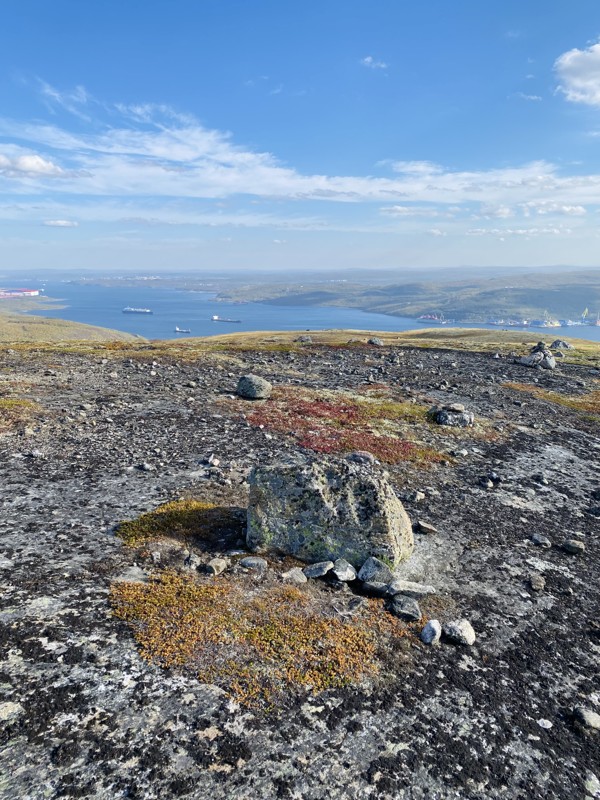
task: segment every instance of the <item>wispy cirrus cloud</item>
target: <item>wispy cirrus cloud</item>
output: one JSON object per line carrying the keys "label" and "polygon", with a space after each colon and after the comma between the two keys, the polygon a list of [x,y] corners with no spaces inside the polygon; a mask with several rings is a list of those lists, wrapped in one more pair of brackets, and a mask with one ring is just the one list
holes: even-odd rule
{"label": "wispy cirrus cloud", "polygon": [[[377,163],[387,174],[365,175],[306,174],[268,153],[237,144],[231,133],[205,127],[194,116],[161,104],[104,104],[93,99],[83,88],[53,95],[55,103],[78,102],[94,112],[93,122],[80,119],[75,126],[37,121],[17,121],[0,117],[0,181],[5,196],[28,197],[32,209],[43,201],[43,208],[31,212],[41,221],[98,220],[119,224],[124,220],[137,226],[176,225],[288,228],[294,230],[412,231],[431,234],[427,219],[447,220],[456,232],[466,233],[468,216],[507,220],[513,215],[584,216],[586,205],[600,205],[600,174],[564,174],[555,165],[541,160],[519,165],[473,170],[449,168],[428,160],[388,159]],[[242,208],[226,213],[197,208],[198,202],[232,202],[241,206],[259,201],[280,204],[277,213],[249,213]],[[360,221],[343,219],[335,204],[366,204]],[[297,204],[318,204],[319,216],[296,211]],[[19,214],[0,209],[0,214]],[[368,205],[381,204],[370,211]]]}

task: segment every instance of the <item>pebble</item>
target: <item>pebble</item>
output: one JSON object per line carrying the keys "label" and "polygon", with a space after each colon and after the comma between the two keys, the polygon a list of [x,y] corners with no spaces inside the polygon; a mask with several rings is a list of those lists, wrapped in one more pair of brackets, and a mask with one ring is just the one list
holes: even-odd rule
{"label": "pebble", "polygon": [[268,563],[265,559],[258,557],[254,556],[250,556],[244,558],[239,561],[239,565],[246,569],[256,570],[261,572],[265,572],[268,568]]}
{"label": "pebble", "polygon": [[393,595],[402,594],[415,599],[420,599],[431,594],[437,594],[434,586],[404,580],[396,578],[387,586],[387,595]]}
{"label": "pebble", "polygon": [[531,541],[536,545],[541,547],[545,549],[550,549],[552,546],[552,541],[548,537],[541,534],[533,534],[531,537]]}
{"label": "pebble", "polygon": [[206,570],[212,575],[215,576],[222,574],[226,570],[229,565],[229,561],[226,559],[217,557],[210,560],[206,566]]}
{"label": "pebble", "polygon": [[308,579],[301,568],[297,567],[294,567],[282,574],[282,578],[284,582],[299,585],[307,583]]}
{"label": "pebble", "polygon": [[444,624],[443,631],[444,635],[450,640],[456,643],[470,646],[474,644],[476,637],[474,630],[470,622],[465,619],[459,619]]}
{"label": "pebble", "polygon": [[574,555],[583,553],[585,550],[585,544],[577,539],[566,539],[562,545],[562,549],[566,552]]}
{"label": "pebble", "polygon": [[395,616],[411,621],[416,621],[420,620],[422,616],[420,608],[416,600],[411,597],[399,594],[394,596],[389,605],[389,611]]}
{"label": "pebble", "polygon": [[432,524],[422,520],[418,520],[416,524],[417,529],[420,533],[429,534],[434,534],[438,532],[436,528]]}
{"label": "pebble", "polygon": [[533,591],[542,591],[545,587],[545,580],[544,576],[539,573],[531,573],[529,577],[529,585]]}
{"label": "pebble", "polygon": [[308,565],[308,566],[303,569],[304,575],[308,578],[315,578],[324,577],[328,572],[332,570],[335,563],[329,560]]}
{"label": "pebble", "polygon": [[592,710],[582,706],[574,707],[573,714],[574,718],[583,726],[594,730],[600,730],[600,714]]}
{"label": "pebble", "polygon": [[369,596],[378,597],[385,597],[387,593],[388,584],[386,582],[376,581],[364,581],[361,587],[362,591]]}
{"label": "pebble", "polygon": [[537,720],[537,724],[542,728],[546,730],[548,730],[552,728],[553,727],[553,723],[549,720],[542,718],[541,718]]}
{"label": "pebble", "polygon": [[390,568],[383,562],[375,557],[369,557],[364,563],[359,571],[358,576],[359,579],[366,582],[380,582],[387,584],[391,582],[393,578]]}
{"label": "pebble", "polygon": [[492,480],[491,480],[486,476],[484,476],[479,479],[479,484],[482,488],[489,489],[493,488],[494,484]]}
{"label": "pebble", "polygon": [[333,573],[337,580],[347,582],[355,580],[357,576],[357,573],[355,569],[347,560],[340,558],[335,561],[333,567]]}
{"label": "pebble", "polygon": [[439,643],[442,635],[442,628],[441,624],[438,620],[434,619],[428,622],[421,631],[420,639],[427,645],[435,645]]}

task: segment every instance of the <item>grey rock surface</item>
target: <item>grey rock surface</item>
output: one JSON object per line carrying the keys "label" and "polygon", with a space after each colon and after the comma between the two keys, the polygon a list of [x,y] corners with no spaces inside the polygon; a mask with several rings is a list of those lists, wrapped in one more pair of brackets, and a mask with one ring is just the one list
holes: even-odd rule
{"label": "grey rock surface", "polygon": [[[513,405],[525,396],[505,384],[524,381],[523,366],[477,353],[403,347],[401,364],[387,363],[387,352],[362,348],[299,348],[292,365],[287,353],[250,351],[168,358],[150,382],[148,375],[157,352],[146,344],[131,362],[127,354],[103,348],[97,358],[87,350],[20,347],[0,351],[1,387],[6,397],[24,395],[40,403],[43,414],[25,428],[0,433],[0,797],[4,800],[176,800],[247,800],[519,800],[592,798],[600,792],[597,730],[580,724],[569,711],[580,705],[597,714],[598,610],[600,604],[598,519],[587,510],[600,504],[598,428],[577,412],[528,397],[526,405]],[[299,380],[312,389],[357,391],[380,362],[395,393],[407,387],[425,402],[446,402],[448,391],[435,388],[449,376],[456,398],[487,422],[505,426],[499,440],[474,440],[467,429],[450,446],[465,449],[458,463],[427,468],[402,462],[389,468],[392,483],[401,493],[423,489],[427,514],[440,533],[417,538],[413,556],[398,567],[395,577],[436,586],[441,600],[421,599],[423,613],[445,622],[461,613],[477,630],[476,650],[450,646],[424,647],[408,636],[391,652],[381,681],[287,700],[266,714],[237,705],[219,689],[143,659],[130,630],[110,613],[109,593],[114,579],[134,566],[145,581],[157,567],[114,535],[115,526],[176,497],[192,496],[237,508],[241,518],[229,541],[212,543],[213,550],[239,558],[247,497],[246,470],[292,451],[291,437],[273,432],[271,439],[238,414],[248,403],[227,414],[219,399],[232,393],[230,370],[262,373],[273,384]],[[360,624],[372,601],[335,592],[296,569],[307,597],[322,597]],[[589,366],[565,363],[560,370],[527,372],[544,391],[572,393],[589,377]],[[559,545],[571,531],[582,531],[586,555],[569,557],[560,547],[536,548],[529,538],[537,530]],[[182,542],[171,549],[152,543],[148,552],[161,551],[161,567],[183,568]],[[499,466],[506,479],[486,494],[477,485],[478,476]],[[540,596],[524,590],[524,579],[533,569],[546,575],[547,588]],[[447,452],[449,431],[428,425],[431,446]],[[531,496],[523,490],[540,471],[550,480]],[[209,554],[190,541],[192,564],[205,563]],[[292,562],[272,560],[273,581]],[[213,474],[204,462],[214,452],[222,462]],[[148,473],[134,468],[146,460],[157,467]],[[77,417],[81,403],[93,405],[86,418]],[[553,721],[550,731],[538,726],[539,717]],[[194,580],[213,580],[189,569]],[[218,581],[236,578],[230,569]]]}
{"label": "grey rock surface", "polygon": [[357,568],[371,555],[382,556],[396,564],[410,556],[414,543],[410,522],[384,471],[376,467],[329,457],[315,458],[302,458],[256,467],[249,477],[250,491],[247,524],[247,544],[253,550],[275,550],[311,562],[344,558]]}

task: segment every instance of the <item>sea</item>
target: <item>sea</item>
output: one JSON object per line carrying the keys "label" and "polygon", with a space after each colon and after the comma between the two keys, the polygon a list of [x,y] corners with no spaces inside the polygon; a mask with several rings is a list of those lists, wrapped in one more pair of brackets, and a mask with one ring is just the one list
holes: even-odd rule
{"label": "sea", "polygon": [[[60,302],[60,309],[30,312],[47,317],[58,318],[115,329],[151,339],[172,339],[180,337],[202,337],[240,331],[309,331],[340,329],[389,332],[414,330],[435,326],[430,323],[421,324],[414,319],[368,312],[350,308],[277,305],[257,303],[217,303],[215,293],[168,289],[141,285],[134,287],[82,284],[65,281],[48,282],[44,286],[43,294]],[[600,342],[600,327],[588,326],[575,326],[566,328],[541,329],[531,328],[511,328],[511,330],[528,330],[534,337],[537,330],[540,336],[569,336]],[[451,327],[499,329],[499,327],[481,323],[453,323]],[[122,309],[127,306],[150,308],[153,314],[125,314]],[[210,320],[213,315],[237,320],[241,322],[222,322]],[[189,329],[190,333],[176,333],[175,327]],[[8,305],[11,300],[3,300]]]}

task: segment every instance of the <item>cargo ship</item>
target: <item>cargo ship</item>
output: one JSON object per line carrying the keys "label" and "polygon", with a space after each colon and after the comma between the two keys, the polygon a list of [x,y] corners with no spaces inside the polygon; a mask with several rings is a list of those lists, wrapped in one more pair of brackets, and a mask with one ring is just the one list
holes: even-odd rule
{"label": "cargo ship", "polygon": [[153,310],[146,308],[137,308],[128,306],[122,309],[122,313],[133,314],[153,314]]}
{"label": "cargo ship", "polygon": [[174,332],[179,333],[191,333],[191,329],[187,328],[181,328],[177,326],[176,326],[174,330]]}
{"label": "cargo ship", "polygon": [[214,321],[230,323],[241,323],[241,319],[234,319],[221,317],[218,315],[212,315],[211,317],[211,321]]}

